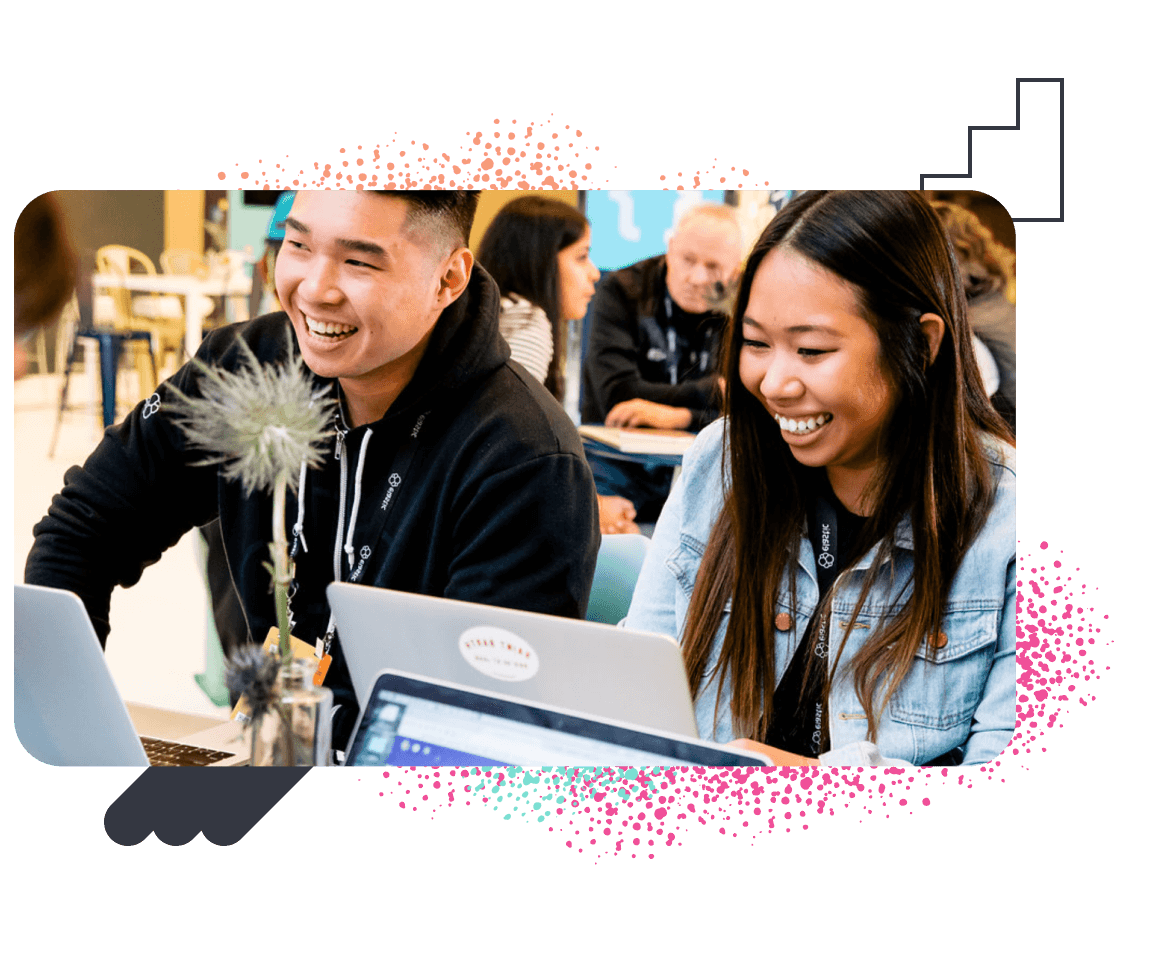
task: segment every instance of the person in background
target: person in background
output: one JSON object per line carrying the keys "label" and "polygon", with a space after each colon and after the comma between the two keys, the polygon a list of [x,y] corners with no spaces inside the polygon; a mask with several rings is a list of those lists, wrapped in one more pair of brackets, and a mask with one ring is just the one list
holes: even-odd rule
{"label": "person in background", "polygon": [[[498,336],[499,292],[467,247],[478,195],[469,191],[343,191],[300,191],[292,203],[274,280],[283,311],[210,331],[197,358],[231,373],[243,370],[250,354],[261,364],[281,364],[298,352],[313,390],[336,397],[338,408],[321,461],[286,499],[286,522],[293,526],[292,636],[332,656],[324,681],[334,692],[333,748],[343,749],[359,709],[327,601],[326,589],[333,579],[574,618],[584,617],[600,543],[592,479],[574,423],[539,385],[525,382]],[[112,426],[83,466],[70,469],[45,518],[35,528],[24,580],[75,592],[82,598],[101,642],[107,641],[111,590],[131,584],[185,533],[216,519],[251,641],[262,642],[277,618],[267,563],[273,501],[269,494],[248,492],[188,441],[166,404],[199,394],[202,371],[189,362],[117,426]]]}
{"label": "person in background", "polygon": [[990,230],[970,210],[950,201],[934,201],[932,205],[939,215],[954,248],[961,271],[963,288],[968,304],[970,324],[975,334],[987,347],[996,367],[998,385],[990,399],[1012,430],[1016,430],[1016,314],[1013,296],[1015,261],[1014,253],[996,240]]}
{"label": "person in background", "polygon": [[290,211],[295,195],[295,191],[285,191],[278,198],[265,235],[265,247],[262,255],[255,265],[252,277],[252,290],[249,301],[249,314],[252,318],[265,313],[277,311],[281,308],[274,288],[275,276],[275,262],[284,241],[286,230],[286,218]]}
{"label": "person in background", "polygon": [[38,329],[50,326],[57,320],[72,294],[76,284],[77,268],[76,256],[67,238],[59,208],[51,193],[38,196],[25,207],[17,219],[14,235],[14,376],[17,380],[27,372],[27,356],[23,345]]}
{"label": "person in background", "polygon": [[962,286],[943,226],[925,199],[916,192],[810,191],[793,200],[767,226],[747,260],[730,324],[724,368],[729,416],[703,431],[685,458],[683,471],[660,518],[625,624],[681,640],[700,732],[765,754],[777,764],[984,764],[1005,749],[1015,728],[1016,557],[1015,466],[1012,434],[990,404],[977,372]]}
{"label": "person in background", "polygon": [[[613,272],[603,284],[595,301],[583,379],[582,422],[589,424],[698,431],[718,416],[720,395],[715,379],[719,342],[727,315],[721,310],[738,273],[742,248],[741,231],[734,208],[719,204],[702,204],[683,214],[669,241],[666,253]],[[646,469],[642,464],[590,458],[599,493],[624,496],[634,502],[640,523],[654,522],[667,496],[673,474],[670,468]]]}
{"label": "person in background", "polygon": [[[500,332],[511,348],[511,355],[561,403],[565,396],[567,321],[583,319],[601,274],[589,258],[591,228],[583,213],[561,201],[541,196],[525,196],[512,199],[498,212],[484,234],[477,251],[477,261],[493,277],[501,292]],[[598,496],[601,533],[639,533],[633,504],[622,496]]]}

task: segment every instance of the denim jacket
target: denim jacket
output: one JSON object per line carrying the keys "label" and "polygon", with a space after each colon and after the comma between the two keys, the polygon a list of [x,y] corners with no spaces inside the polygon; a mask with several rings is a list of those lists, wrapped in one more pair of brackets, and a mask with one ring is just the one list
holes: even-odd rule
{"label": "denim jacket", "polygon": [[[822,764],[838,766],[902,764],[921,765],[957,748],[964,764],[983,764],[1003,752],[1015,729],[1016,554],[1014,449],[995,442],[989,447],[997,480],[996,497],[986,524],[967,552],[953,582],[944,618],[944,638],[932,662],[925,644],[878,722],[876,744],[866,741],[867,722],[847,667],[873,629],[902,607],[910,589],[895,603],[890,603],[912,577],[912,531],[907,518],[896,529],[892,574],[878,577],[844,644],[829,702],[830,750],[819,757]],[[683,472],[663,510],[635,590],[625,627],[670,635],[681,642],[687,608],[710,531],[722,504],[723,421],[706,427],[685,458]],[[776,610],[790,614],[792,628],[775,632],[775,680],[780,681],[820,600],[813,551],[809,538],[803,537],[795,567],[797,607],[789,607],[789,579],[781,586]],[[734,738],[729,702],[729,678],[718,700],[716,663],[725,635],[730,607],[728,600],[695,708],[700,735],[723,743]],[[876,547],[835,583],[830,626],[831,662],[860,595],[862,578],[876,555]]]}

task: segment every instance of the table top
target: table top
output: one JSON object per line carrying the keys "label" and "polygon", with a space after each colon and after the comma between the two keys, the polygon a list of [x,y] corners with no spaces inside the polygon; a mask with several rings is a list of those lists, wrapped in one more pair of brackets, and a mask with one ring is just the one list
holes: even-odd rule
{"label": "table top", "polygon": [[193,275],[158,274],[152,275],[139,273],[123,274],[97,272],[92,275],[92,286],[99,288],[122,287],[137,291],[186,294],[193,293],[207,295],[250,294],[252,282],[250,275],[236,271],[226,278],[220,277],[209,277],[203,278]]}
{"label": "table top", "polygon": [[585,453],[609,460],[635,463],[641,465],[647,465],[671,467],[677,467],[682,465],[682,453],[672,454],[660,454],[625,452],[591,438],[583,436],[582,440]]}

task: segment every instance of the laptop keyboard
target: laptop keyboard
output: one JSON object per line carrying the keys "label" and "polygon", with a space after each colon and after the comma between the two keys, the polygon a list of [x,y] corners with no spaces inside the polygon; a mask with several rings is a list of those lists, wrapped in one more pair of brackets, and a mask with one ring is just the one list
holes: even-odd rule
{"label": "laptop keyboard", "polygon": [[207,749],[184,744],[145,737],[140,737],[151,766],[207,766],[235,755],[231,753]]}

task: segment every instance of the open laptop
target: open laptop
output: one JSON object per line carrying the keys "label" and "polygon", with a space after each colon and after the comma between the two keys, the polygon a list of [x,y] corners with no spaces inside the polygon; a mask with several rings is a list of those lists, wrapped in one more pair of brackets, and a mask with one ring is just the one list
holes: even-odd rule
{"label": "open laptop", "polygon": [[544,707],[504,694],[496,695],[386,669],[376,676],[370,695],[364,703],[347,754],[347,766],[472,766],[573,767],[768,766],[769,762],[760,754],[747,753],[634,725],[615,723],[577,712]]}
{"label": "open laptop", "polygon": [[331,583],[327,592],[358,703],[367,703],[380,670],[394,670],[540,704],[690,737],[697,737],[692,698],[680,650],[671,638],[601,624],[346,583]]}
{"label": "open laptop", "polygon": [[143,707],[128,707],[121,698],[88,615],[80,599],[72,592],[16,583],[14,608],[15,728],[24,748],[41,762],[57,765],[143,766],[235,766],[247,763],[250,753],[240,724]]}

